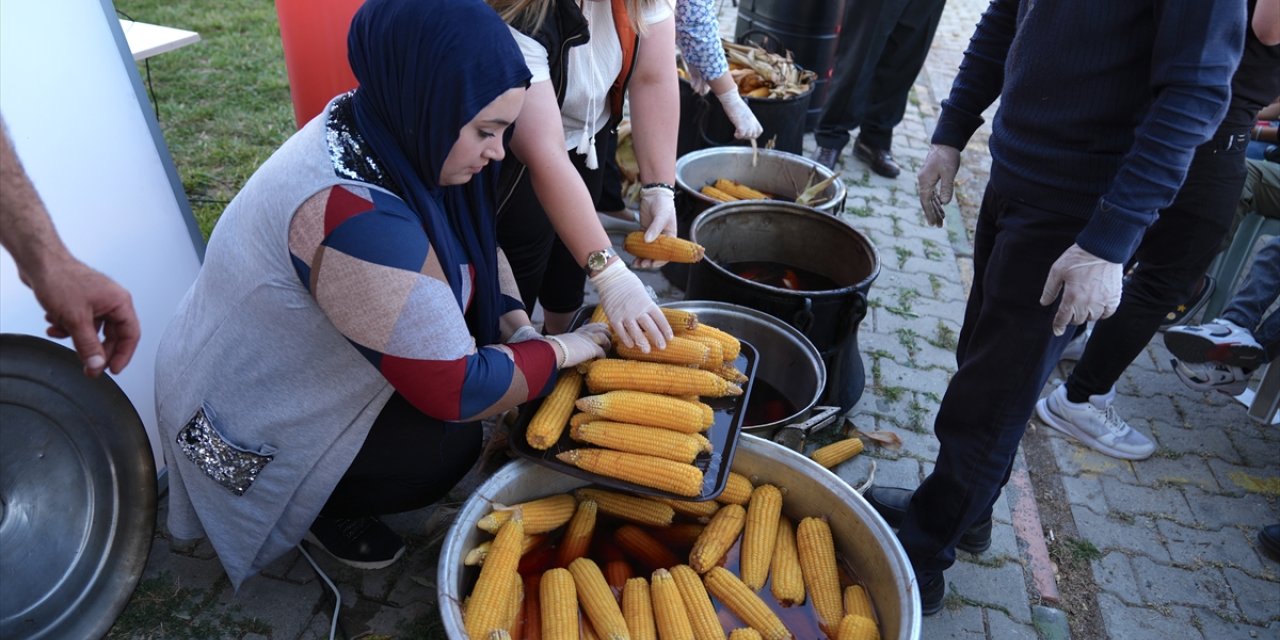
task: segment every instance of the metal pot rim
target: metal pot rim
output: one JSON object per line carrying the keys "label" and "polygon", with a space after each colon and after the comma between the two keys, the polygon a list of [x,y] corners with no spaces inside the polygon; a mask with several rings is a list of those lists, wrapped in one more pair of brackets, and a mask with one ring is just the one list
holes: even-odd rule
{"label": "metal pot rim", "polygon": [[[797,164],[813,169],[824,179],[834,176],[839,176],[836,172],[804,156],[776,149],[754,149],[742,146],[713,146],[686,153],[677,159],[675,167],[676,187],[687,194],[705,202],[714,204],[719,202],[699,192],[699,188],[688,183],[684,178],[687,166],[708,157],[723,156],[749,156],[758,154],[762,158],[772,158]],[[809,207],[785,200],[768,200],[764,202],[788,204],[817,211],[824,211],[838,203],[842,203],[847,196],[847,189],[841,179],[836,179],[833,184],[835,191],[833,198],[814,207]],[[746,202],[762,202],[760,201],[742,201]]]}

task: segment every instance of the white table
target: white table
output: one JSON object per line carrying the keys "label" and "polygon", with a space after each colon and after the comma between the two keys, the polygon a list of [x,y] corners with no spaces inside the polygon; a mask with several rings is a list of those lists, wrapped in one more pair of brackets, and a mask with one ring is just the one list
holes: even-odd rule
{"label": "white table", "polygon": [[120,24],[135,61],[140,61],[153,56],[180,48],[199,41],[200,37],[198,33],[190,31],[146,23],[120,19]]}

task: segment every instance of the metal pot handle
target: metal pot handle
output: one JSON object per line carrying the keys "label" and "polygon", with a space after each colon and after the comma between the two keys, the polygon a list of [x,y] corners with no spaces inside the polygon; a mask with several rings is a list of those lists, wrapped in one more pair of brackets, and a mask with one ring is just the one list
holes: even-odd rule
{"label": "metal pot handle", "polygon": [[781,427],[773,433],[772,440],[798,452],[802,452],[808,433],[825,428],[841,416],[842,409],[838,406],[818,406],[813,408],[812,412],[808,418],[800,422]]}

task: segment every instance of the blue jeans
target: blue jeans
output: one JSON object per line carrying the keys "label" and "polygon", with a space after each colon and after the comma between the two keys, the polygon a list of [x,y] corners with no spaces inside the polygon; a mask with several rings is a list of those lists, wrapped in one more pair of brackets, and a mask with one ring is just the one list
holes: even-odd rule
{"label": "blue jeans", "polygon": [[1050,266],[1075,240],[1087,220],[1006,199],[989,185],[981,207],[974,243],[974,280],[956,350],[958,369],[945,392],[934,427],[941,446],[934,469],[915,492],[898,535],[922,585],[953,564],[956,543],[965,529],[990,516],[993,504],[1008,479],[1017,450],[1040,392],[1072,333],[1054,337],[1051,324],[1058,305],[1040,306],[1039,300]]}
{"label": "blue jeans", "polygon": [[1280,312],[1270,314],[1265,319],[1261,316],[1280,294],[1280,237],[1273,237],[1258,252],[1242,285],[1233,296],[1220,316],[1251,332],[1265,350],[1268,362],[1280,355]]}

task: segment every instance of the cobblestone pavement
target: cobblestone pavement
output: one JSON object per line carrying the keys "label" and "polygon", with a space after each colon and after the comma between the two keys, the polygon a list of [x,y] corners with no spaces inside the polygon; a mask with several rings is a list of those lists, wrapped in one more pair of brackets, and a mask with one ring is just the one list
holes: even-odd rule
{"label": "cobblestone pavement", "polygon": [[[1096,633],[1118,640],[1171,639],[1280,638],[1280,565],[1256,551],[1257,530],[1280,519],[1280,431],[1248,420],[1242,407],[1227,398],[1190,392],[1171,375],[1167,354],[1156,340],[1118,383],[1117,410],[1136,428],[1153,436],[1160,448],[1152,459],[1131,464],[1096,454],[1033,422],[1028,436],[1047,445],[1063,503],[1039,506],[1073,522],[1076,537],[1069,546],[1087,566],[1102,622]],[[878,249],[883,271],[871,290],[869,312],[858,333],[868,375],[866,393],[850,417],[859,430],[893,430],[904,442],[896,452],[875,448],[836,469],[840,476],[855,486],[867,480],[874,463],[876,483],[913,487],[930,471],[938,446],[931,429],[938,404],[954,368],[953,350],[970,278],[968,239],[960,209],[953,205],[945,229],[924,226],[915,196],[914,173],[928,149],[928,134],[984,1],[951,0],[893,148],[905,171],[896,181],[877,177],[846,153],[840,165],[850,195],[842,217],[867,236]],[[173,550],[164,533],[162,500],[158,532],[142,581],[112,637],[163,638],[309,639],[327,637],[334,603],[324,583],[296,550],[233,593],[208,542]],[[1059,610],[1034,496],[1021,455],[1013,480],[996,506],[993,548],[979,558],[962,552],[948,576],[947,608],[922,623],[921,638],[993,639],[1068,638],[1066,618]],[[435,606],[435,562],[439,542],[455,504],[388,518],[408,539],[409,551],[400,563],[379,571],[352,571],[323,556],[316,559],[342,593],[339,637],[443,638]],[[985,183],[985,133],[981,133],[965,152],[959,205],[970,214]],[[499,452],[450,497],[459,501],[503,459]],[[681,297],[659,274],[643,275],[665,301]],[[725,6],[724,26],[732,34],[732,7]],[[1064,548],[1052,531],[1049,544]]]}

